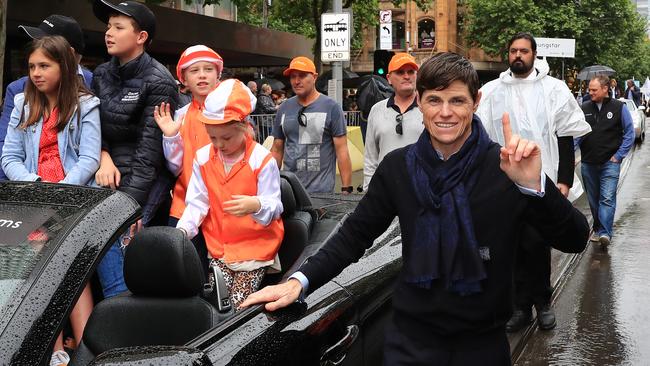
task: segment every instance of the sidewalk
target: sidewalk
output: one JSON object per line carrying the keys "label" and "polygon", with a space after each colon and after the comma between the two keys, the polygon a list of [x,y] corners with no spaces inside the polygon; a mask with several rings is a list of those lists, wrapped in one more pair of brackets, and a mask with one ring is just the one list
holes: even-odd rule
{"label": "sidewalk", "polygon": [[[584,252],[575,254],[571,253],[565,253],[552,249],[551,258],[551,284],[554,290],[552,295],[551,304],[553,305],[560,294],[567,279],[567,276],[573,267],[578,263]],[[527,327],[517,332],[508,334],[511,351],[511,357],[514,362],[523,350],[529,337],[533,335],[537,328],[536,318],[534,318],[532,323]],[[579,199],[574,202],[574,206],[577,208],[586,216],[590,226],[593,221],[588,202],[585,193]],[[619,190],[624,180],[633,157],[634,147],[632,151],[623,162],[618,187]],[[580,169],[579,164],[575,169],[579,176]],[[579,163],[581,157],[577,156],[576,163]],[[533,310],[533,316],[536,316]]]}
{"label": "sidewalk", "polygon": [[[582,254],[564,253],[552,248],[551,257],[551,285],[554,289],[551,302],[553,304],[561,291],[566,277],[570,270],[579,260]],[[537,327],[535,318],[531,325],[517,332],[512,333],[508,333],[508,337],[510,345],[512,359],[515,360],[522,351],[525,346],[527,339],[533,334]],[[592,221],[588,203],[584,193],[579,199],[575,201],[574,206],[587,216],[590,225]],[[532,315],[536,316],[534,310]]]}

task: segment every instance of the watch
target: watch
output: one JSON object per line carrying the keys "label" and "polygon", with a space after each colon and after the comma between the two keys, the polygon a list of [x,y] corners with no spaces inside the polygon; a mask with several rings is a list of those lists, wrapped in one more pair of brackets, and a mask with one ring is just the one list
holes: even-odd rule
{"label": "watch", "polygon": [[353,191],[353,186],[344,186],[346,187],[341,187],[341,192],[343,192],[352,193]]}

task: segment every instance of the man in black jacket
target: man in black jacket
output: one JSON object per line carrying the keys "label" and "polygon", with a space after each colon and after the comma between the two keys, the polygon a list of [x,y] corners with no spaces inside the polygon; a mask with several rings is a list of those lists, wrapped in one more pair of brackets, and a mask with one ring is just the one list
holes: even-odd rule
{"label": "man in black jacket", "polygon": [[596,75],[589,83],[589,92],[591,96],[591,101],[582,105],[586,121],[592,126],[592,133],[576,141],[580,144],[581,156],[581,171],[593,219],[593,241],[598,241],[603,249],[607,249],[613,235],[613,225],[616,206],[616,195],[622,161],[630,151],[634,142],[634,129],[631,114],[624,102],[609,98],[609,78],[605,75]]}
{"label": "man in black jacket", "polygon": [[511,292],[514,252],[524,221],[533,225],[560,250],[579,253],[586,245],[588,233],[587,219],[561,194],[552,181],[542,174],[540,150],[537,144],[512,134],[507,115],[502,119],[506,147],[501,147],[490,140],[475,112],[480,100],[478,75],[469,61],[454,53],[438,53],[421,65],[417,78],[418,100],[426,128],[416,143],[389,153],[380,164],[365,196],[340,230],[285,283],[267,287],[249,297],[241,306],[264,302],[270,311],[283,307],[326,283],[351,263],[357,261],[398,215],[402,237],[403,264],[393,298],[393,317],[387,326],[384,351],[384,365],[510,365],[510,352],[504,326],[511,314]]}
{"label": "man in black jacket", "polygon": [[[154,107],[164,102],[170,103],[173,111],[177,106],[178,93],[175,81],[167,69],[145,52],[145,46],[151,42],[155,34],[155,15],[144,5],[135,1],[126,1],[115,5],[106,0],[95,0],[93,9],[96,17],[106,24],[105,41],[108,52],[113,59],[95,68],[92,89],[101,101],[102,149],[100,167],[96,174],[96,180],[99,185],[123,191],[135,199],[143,209],[142,225],[158,224],[166,226],[170,201],[170,190],[173,180],[165,166],[162,148],[162,134],[153,117]],[[114,284],[102,284],[106,295],[111,296],[126,289],[122,282]],[[122,257],[115,251],[116,261],[113,270],[120,274]],[[132,233],[122,237],[122,245],[128,244]]]}
{"label": "man in black jacket", "polygon": [[641,95],[639,87],[635,85],[633,80],[627,80],[626,83],[627,87],[625,91],[625,98],[632,100],[633,100],[637,107],[641,105]]}

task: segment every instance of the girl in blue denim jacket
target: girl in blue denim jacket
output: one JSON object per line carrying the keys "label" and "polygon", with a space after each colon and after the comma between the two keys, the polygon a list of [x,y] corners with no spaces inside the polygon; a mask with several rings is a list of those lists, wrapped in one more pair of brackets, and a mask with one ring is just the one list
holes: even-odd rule
{"label": "girl in blue denim jacket", "polygon": [[[27,181],[42,181],[83,185],[88,185],[94,183],[94,175],[99,166],[101,143],[99,109],[99,100],[87,90],[77,75],[77,63],[70,45],[62,36],[48,36],[33,41],[28,52],[29,77],[24,94],[20,94],[15,97],[15,107],[12,113],[1,157],[3,169],[10,180]],[[70,316],[73,332],[77,342],[81,341],[84,328],[93,306],[93,300],[89,284],[87,284],[72,311]],[[50,364],[65,364],[70,360],[63,348],[62,335],[58,336]]]}
{"label": "girl in blue denim jacket", "polygon": [[[30,77],[26,85],[25,92],[15,96],[15,107],[12,113],[2,153],[2,168],[10,180],[27,181],[35,181],[39,180],[81,185],[91,185],[94,181],[94,175],[98,168],[101,150],[101,133],[99,113],[99,99],[93,96],[78,78],[76,62],[73,55],[69,55],[70,47],[62,37],[53,36],[34,41],[30,53]],[[61,50],[71,64],[66,66],[66,60],[58,60],[49,52],[56,52],[56,48],[63,47],[63,41],[68,48]]]}

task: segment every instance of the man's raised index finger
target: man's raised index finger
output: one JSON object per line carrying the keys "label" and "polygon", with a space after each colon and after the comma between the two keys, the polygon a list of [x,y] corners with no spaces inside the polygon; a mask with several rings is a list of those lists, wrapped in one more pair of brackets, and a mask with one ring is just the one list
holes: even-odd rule
{"label": "man's raised index finger", "polygon": [[504,112],[502,118],[502,125],[504,140],[504,146],[507,146],[512,136],[512,132],[510,122],[509,116],[508,112]]}

